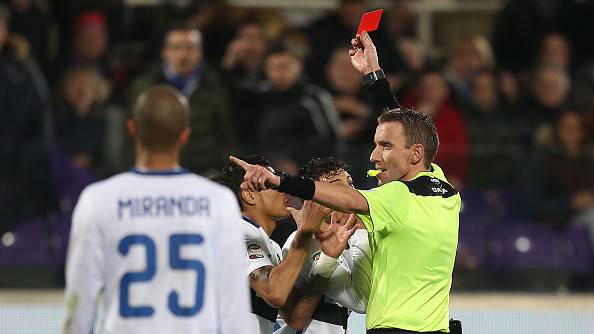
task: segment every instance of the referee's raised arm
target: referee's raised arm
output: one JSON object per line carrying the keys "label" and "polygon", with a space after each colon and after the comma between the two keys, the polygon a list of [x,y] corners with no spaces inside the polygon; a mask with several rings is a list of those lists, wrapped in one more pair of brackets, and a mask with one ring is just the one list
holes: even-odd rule
{"label": "referee's raised arm", "polygon": [[391,90],[389,83],[384,73],[379,64],[376,48],[366,31],[351,40],[352,49],[349,50],[352,66],[362,75],[363,87],[369,98],[370,103],[377,116],[386,111],[401,107]]}

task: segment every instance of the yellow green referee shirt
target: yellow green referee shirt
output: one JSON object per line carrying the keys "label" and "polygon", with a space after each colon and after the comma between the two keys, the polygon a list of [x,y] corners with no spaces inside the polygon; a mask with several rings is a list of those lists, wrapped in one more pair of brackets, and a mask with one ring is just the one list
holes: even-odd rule
{"label": "yellow green referee shirt", "polygon": [[359,215],[368,230],[373,259],[372,286],[367,308],[366,323],[367,329],[382,328],[395,328],[421,332],[438,331],[449,332],[449,294],[458,238],[459,216],[461,201],[459,193],[447,181],[442,170],[437,165],[433,164],[430,172],[421,172],[409,181],[394,181],[367,191],[360,191],[369,204],[369,213]]}

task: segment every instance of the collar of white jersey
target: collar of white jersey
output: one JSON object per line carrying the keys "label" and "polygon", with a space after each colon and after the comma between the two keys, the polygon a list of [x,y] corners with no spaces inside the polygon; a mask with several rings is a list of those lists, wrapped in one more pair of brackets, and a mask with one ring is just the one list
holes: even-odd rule
{"label": "collar of white jersey", "polygon": [[260,226],[260,225],[256,223],[256,221],[244,215],[243,214],[242,219],[245,221],[249,223],[257,228],[261,227]]}
{"label": "collar of white jersey", "polygon": [[181,167],[177,167],[170,169],[161,169],[159,170],[155,169],[151,169],[140,167],[132,167],[129,171],[136,174],[152,176],[165,176],[180,175],[189,173],[189,170],[186,169]]}

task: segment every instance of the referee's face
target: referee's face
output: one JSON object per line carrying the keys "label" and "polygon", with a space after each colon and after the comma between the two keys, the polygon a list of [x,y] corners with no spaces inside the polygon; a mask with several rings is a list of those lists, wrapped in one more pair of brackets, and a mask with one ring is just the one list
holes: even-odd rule
{"label": "referee's face", "polygon": [[412,148],[406,148],[406,140],[404,128],[400,122],[393,121],[381,123],[377,126],[374,139],[375,147],[370,156],[370,161],[375,164],[375,168],[383,171],[377,177],[379,185],[383,184],[396,180],[401,180],[406,178],[410,172],[411,166]]}

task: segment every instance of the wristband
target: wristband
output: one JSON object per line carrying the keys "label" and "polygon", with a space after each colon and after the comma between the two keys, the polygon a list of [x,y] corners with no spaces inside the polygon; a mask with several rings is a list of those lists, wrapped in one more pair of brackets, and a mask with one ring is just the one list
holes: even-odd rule
{"label": "wristband", "polygon": [[315,192],[315,183],[312,178],[307,178],[299,176],[291,176],[284,172],[278,172],[278,171],[274,174],[280,176],[281,180],[279,186],[274,189],[278,191],[286,193],[290,195],[295,196],[307,200],[313,199]]}
{"label": "wristband", "polygon": [[381,79],[386,78],[384,71],[381,69],[375,71],[367,73],[368,74],[363,75],[362,79],[363,83],[364,86]]}
{"label": "wristband", "polygon": [[314,273],[319,275],[325,278],[328,278],[332,275],[338,264],[338,259],[329,256],[321,252],[318,260],[314,263],[313,268]]}

